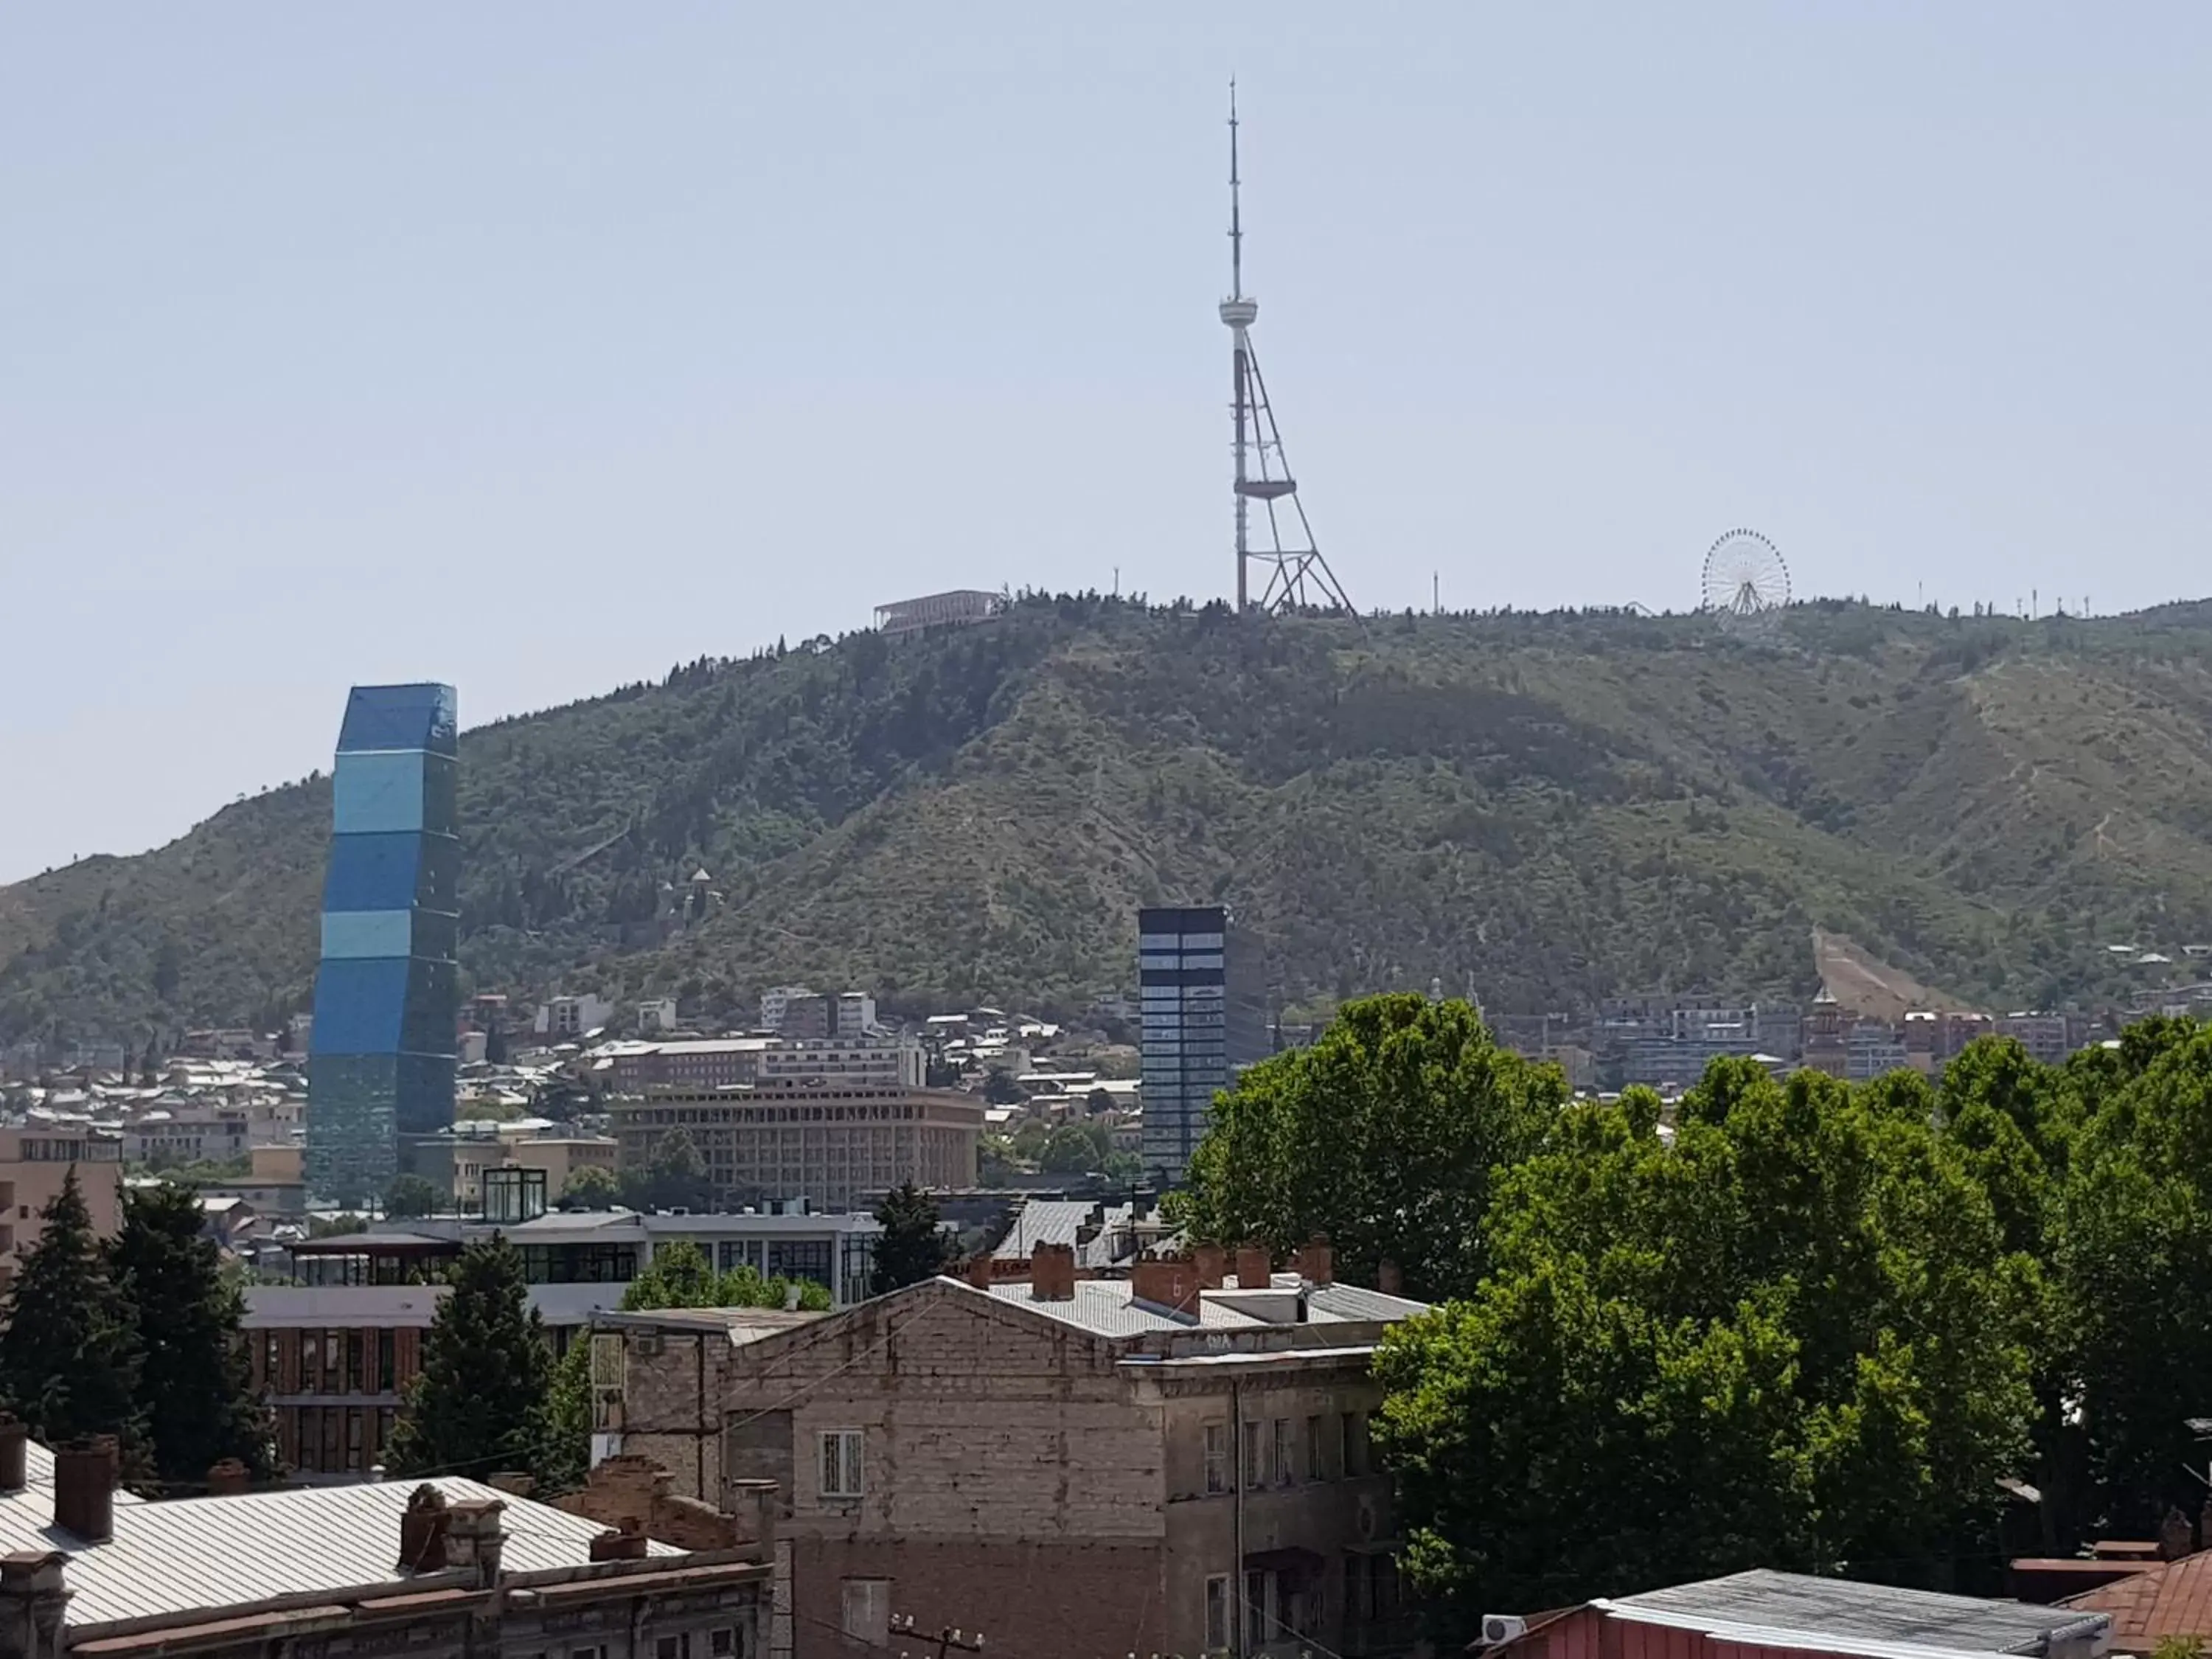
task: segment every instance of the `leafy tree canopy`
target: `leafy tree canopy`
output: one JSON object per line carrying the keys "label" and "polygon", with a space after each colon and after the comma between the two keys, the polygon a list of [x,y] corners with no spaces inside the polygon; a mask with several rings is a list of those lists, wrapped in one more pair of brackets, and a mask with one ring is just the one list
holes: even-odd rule
{"label": "leafy tree canopy", "polygon": [[395,1218],[416,1218],[436,1215],[441,1204],[441,1194],[431,1182],[418,1175],[404,1173],[395,1177],[385,1194],[385,1212],[388,1217]]}
{"label": "leafy tree canopy", "polygon": [[1251,1068],[1218,1101],[1211,1130],[1191,1163],[1186,1216],[1194,1236],[1229,1245],[1256,1239],[1283,1253],[1325,1233],[1346,1276],[1371,1285],[1383,1260],[1399,1265],[1409,1293],[1433,1297],[1471,1293],[1488,1265],[1486,1222],[1497,1174],[1537,1148],[1568,1094],[1560,1073],[1497,1046],[1469,1005],[1398,993],[1350,1002],[1313,1047],[1277,1055]]}
{"label": "leafy tree canopy", "polygon": [[829,1290],[811,1280],[764,1276],[748,1266],[718,1273],[696,1245],[687,1239],[656,1247],[651,1261],[625,1289],[621,1306],[625,1312],[676,1308],[726,1307],[779,1309],[787,1306],[795,1290],[799,1309],[824,1312],[832,1305]]}
{"label": "leafy tree canopy", "polygon": [[583,1165],[571,1171],[557,1199],[561,1207],[573,1209],[599,1209],[611,1207],[621,1200],[621,1184],[614,1172],[600,1165]]}
{"label": "leafy tree canopy", "polygon": [[1377,1361],[1389,1395],[1381,1429],[1409,1520],[1407,1563],[1419,1580],[1468,1609],[1492,1596],[1537,1607],[1760,1565],[1832,1571],[1877,1561],[1886,1577],[1992,1546],[1998,1478],[2018,1471],[2031,1416],[2028,1264],[2005,1250],[2002,1226],[1960,1152],[1931,1125],[1933,1101],[1916,1079],[1853,1091],[1809,1073],[1781,1085],[1748,1060],[1717,1061],[1682,1104],[1673,1144],[1659,1133],[1656,1097],[1633,1091],[1616,1105],[1574,1105],[1553,1118],[1540,1148],[1502,1181],[1492,1212],[1492,1276],[1463,1301],[1395,1330]]}

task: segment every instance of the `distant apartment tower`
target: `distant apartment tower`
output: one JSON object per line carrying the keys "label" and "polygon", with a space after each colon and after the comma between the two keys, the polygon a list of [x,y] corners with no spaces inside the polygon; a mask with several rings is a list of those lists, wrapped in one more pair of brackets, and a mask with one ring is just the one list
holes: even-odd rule
{"label": "distant apartment tower", "polygon": [[1148,1174],[1166,1183],[1179,1183],[1206,1129],[1215,1094],[1229,1086],[1237,1071],[1267,1053],[1263,970],[1255,940],[1237,927],[1224,906],[1145,908],[1139,918],[1143,1163]]}
{"label": "distant apartment tower", "polygon": [[774,1029],[783,1037],[800,1039],[857,1038],[865,1036],[877,1024],[877,1007],[873,996],[856,990],[836,994],[793,993],[786,998]]}
{"label": "distant apartment tower", "polygon": [[450,1127],[453,1117],[459,1009],[456,961],[459,866],[456,694],[449,685],[415,684],[355,688],[343,720],[333,772],[333,836],[323,903],[321,959],[315,987],[307,1134],[307,1181],[315,1194],[354,1202],[380,1193],[404,1166],[407,1146]]}

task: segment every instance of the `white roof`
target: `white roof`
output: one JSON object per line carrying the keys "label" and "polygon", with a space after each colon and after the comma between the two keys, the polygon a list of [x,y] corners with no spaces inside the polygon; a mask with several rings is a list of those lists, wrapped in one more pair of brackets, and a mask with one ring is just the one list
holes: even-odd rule
{"label": "white roof", "polygon": [[[71,1594],[64,1620],[72,1628],[236,1607],[273,1598],[405,1582],[397,1570],[401,1514],[416,1484],[433,1484],[450,1503],[494,1498],[505,1504],[503,1568],[521,1573],[586,1565],[591,1540],[605,1530],[604,1524],[459,1478],[286,1490],[152,1503],[118,1500],[111,1540],[90,1544],[52,1525],[52,1461],[43,1463],[48,1485],[0,1498],[0,1552],[66,1550],[65,1583]],[[684,1553],[655,1541],[647,1551],[661,1557]]]}

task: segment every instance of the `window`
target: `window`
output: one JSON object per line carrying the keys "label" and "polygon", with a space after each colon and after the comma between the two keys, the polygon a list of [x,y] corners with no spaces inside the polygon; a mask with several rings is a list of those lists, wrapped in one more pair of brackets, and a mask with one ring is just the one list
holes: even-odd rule
{"label": "window", "polygon": [[364,1469],[363,1455],[364,1411],[358,1407],[346,1410],[347,1447],[345,1467],[349,1472],[360,1473]]}
{"label": "window", "polygon": [[1228,1424],[1216,1420],[1204,1425],[1204,1490],[1208,1493],[1222,1493],[1230,1491],[1230,1457]]}
{"label": "window", "polygon": [[383,1393],[396,1393],[399,1385],[396,1375],[396,1333],[392,1328],[381,1328],[377,1330],[376,1391]]}
{"label": "window", "polygon": [[605,1648],[602,1645],[572,1647],[568,1651],[568,1659],[605,1659]]}
{"label": "window", "polygon": [[1279,1485],[1289,1485],[1295,1477],[1292,1451],[1292,1421],[1286,1417],[1273,1419],[1272,1470],[1273,1480]]}
{"label": "window", "polygon": [[709,1632],[709,1653],[713,1659],[732,1659],[735,1652],[735,1632],[733,1627],[720,1627]]}
{"label": "window", "polygon": [[346,1382],[347,1392],[356,1395],[367,1392],[365,1371],[367,1346],[364,1333],[356,1330],[349,1330],[344,1338]]}
{"label": "window", "polygon": [[[824,1431],[820,1436],[820,1494],[824,1499],[860,1498],[864,1492],[863,1431],[855,1429]],[[888,1581],[849,1581],[873,1583]]]}
{"label": "window", "polygon": [[1225,1650],[1232,1644],[1230,1625],[1229,1577],[1225,1575],[1215,1575],[1207,1577],[1205,1583],[1205,1646],[1210,1651]]}
{"label": "window", "polygon": [[1277,1575],[1267,1571],[1248,1571],[1245,1574],[1245,1617],[1247,1623],[1247,1648],[1274,1640],[1282,1634],[1276,1597]]}
{"label": "window", "polygon": [[1347,1412],[1341,1417],[1341,1466],[1343,1474],[1347,1479],[1366,1474],[1366,1418],[1364,1413]]}
{"label": "window", "polygon": [[659,1637],[656,1644],[656,1659],[690,1659],[690,1639],[689,1632]]}
{"label": "window", "polygon": [[1252,1490],[1267,1484],[1265,1466],[1267,1443],[1261,1432],[1262,1425],[1249,1420],[1243,1425],[1243,1486],[1245,1490]]}
{"label": "window", "polygon": [[1320,1481],[1326,1478],[1323,1463],[1322,1417],[1313,1414],[1306,1419],[1305,1437],[1306,1455],[1306,1478],[1311,1481]]}
{"label": "window", "polygon": [[889,1640],[890,1580],[877,1578],[848,1578],[842,1581],[842,1628],[847,1636],[873,1645],[884,1645]]}
{"label": "window", "polygon": [[321,1391],[333,1393],[341,1391],[343,1385],[343,1334],[337,1329],[325,1332],[323,1338]]}

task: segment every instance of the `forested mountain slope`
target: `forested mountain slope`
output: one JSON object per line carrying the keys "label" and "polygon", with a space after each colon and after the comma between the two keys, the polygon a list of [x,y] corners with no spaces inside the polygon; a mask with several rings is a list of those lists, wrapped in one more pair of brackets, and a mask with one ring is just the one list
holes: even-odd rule
{"label": "forested mountain slope", "polygon": [[[2212,941],[2212,623],[2197,605],[2108,620],[1954,619],[1838,605],[1798,607],[1763,634],[1729,633],[1705,618],[1580,614],[1251,621],[1088,597],[1025,599],[994,623],[902,642],[862,633],[819,648],[676,670],[668,679],[464,735],[464,965],[475,988],[678,994],[689,1011],[741,1012],[764,982],[875,985],[896,1003],[975,999],[1068,1010],[1133,981],[1133,909],[1146,902],[1224,897],[1269,941],[1277,995],[1290,1006],[1437,978],[1502,1012],[1577,1011],[1603,994],[1646,991],[1809,993],[1813,929],[1840,933],[1928,983],[1996,1006],[2123,994],[2130,971],[2103,944]],[[330,791],[321,778],[239,803],[152,854],[93,860],[0,890],[0,1037],[144,1035],[301,1007],[311,985]],[[696,927],[664,922],[665,895],[703,863],[724,902]]]}

